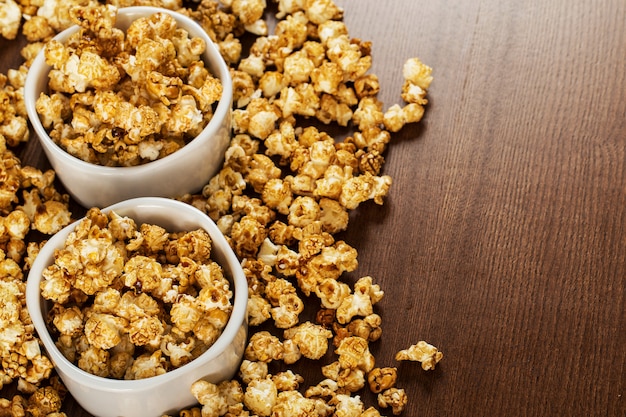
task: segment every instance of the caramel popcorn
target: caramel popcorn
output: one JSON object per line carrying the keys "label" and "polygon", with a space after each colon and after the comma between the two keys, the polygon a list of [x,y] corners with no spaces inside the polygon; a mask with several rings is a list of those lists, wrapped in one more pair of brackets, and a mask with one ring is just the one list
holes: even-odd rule
{"label": "caramel popcorn", "polygon": [[[211,118],[213,107],[221,95],[222,87],[219,80],[211,75],[200,58],[206,46],[202,38],[190,38],[185,30],[177,28],[174,18],[165,13],[156,13],[150,17],[137,19],[125,33],[114,27],[117,7],[110,5],[90,5],[82,9],[71,9],[70,18],[82,28],[65,44],[52,40],[45,47],[46,62],[53,67],[49,76],[50,93],[41,95],[36,106],[44,126],[53,140],[71,154],[89,162],[107,166],[126,166],[137,165],[161,158],[179,149],[201,131]],[[89,48],[80,45],[90,44]]]}
{"label": "caramel popcorn", "polygon": [[436,365],[443,357],[443,353],[439,351],[436,347],[431,345],[424,341],[419,341],[418,343],[396,353],[395,358],[398,361],[405,361],[405,360],[421,362],[421,365],[424,370],[434,370]]}
{"label": "caramel popcorn", "polygon": [[343,339],[336,351],[339,356],[338,362],[342,369],[360,369],[365,372],[370,372],[373,368],[376,360],[369,350],[369,346],[367,340],[357,336],[351,336]]}
{"label": "caramel popcorn", "polygon": [[[77,365],[83,369],[100,376],[135,379],[158,375],[191,361],[215,342],[228,320],[231,309],[232,292],[220,266],[211,260],[211,240],[204,230],[170,233],[156,225],[144,224],[137,226],[132,219],[113,213],[107,215],[93,207],[66,240],[64,247],[56,252],[54,263],[45,269],[41,285],[42,295],[55,303],[49,317],[59,335],[63,336],[58,343],[63,351],[74,357],[74,351],[65,349],[81,339],[83,346],[78,351]],[[177,269],[175,281],[165,275]],[[175,263],[158,261],[167,258]],[[88,301],[87,295],[93,296],[93,301]]]}
{"label": "caramel popcorn", "polygon": [[266,378],[268,375],[268,362],[255,361],[244,359],[240,366],[239,372],[239,376],[244,383],[247,384],[253,380]]}
{"label": "caramel popcorn", "polygon": [[[208,122],[222,87],[199,59],[206,45],[177,28],[169,16],[159,14],[133,24],[125,34],[113,27],[116,8],[140,4],[174,9],[198,21],[219,49],[230,68],[233,81],[232,139],[221,169],[199,194],[180,198],[211,216],[241,259],[249,284],[248,321],[252,330],[237,379],[215,385],[201,380],[190,387],[200,406],[180,411],[180,416],[231,415],[381,416],[374,406],[366,409],[358,394],[367,384],[378,397],[378,406],[399,414],[408,400],[405,391],[395,388],[396,368],[377,368],[368,344],[382,339],[382,320],[375,307],[385,293],[368,276],[351,283],[343,278],[358,267],[357,250],[334,237],[347,228],[351,212],[370,200],[382,205],[391,188],[392,179],[384,173],[384,153],[395,132],[423,118],[433,69],[412,57],[403,65],[402,103],[386,107],[379,100],[380,82],[371,69],[371,43],[350,36],[342,11],[332,0],[276,0],[277,21],[272,34],[265,19],[266,0],[203,0],[184,7],[181,1],[113,0],[100,5],[80,0],[6,1],[0,9],[0,21],[15,3],[12,25],[2,25],[2,35],[15,30],[24,14],[23,34],[29,43],[22,51],[25,65],[0,76],[0,166],[0,242],[2,275],[17,283],[5,287],[9,293],[22,291],[19,283],[41,246],[28,240],[29,229],[52,234],[71,221],[67,198],[54,188],[54,172],[23,167],[8,148],[29,140],[22,90],[29,63],[43,46],[53,68],[50,83],[53,90],[39,99],[42,122],[61,146],[80,158],[110,165],[134,165],[163,157],[181,147]],[[151,377],[183,365],[208,348],[229,318],[231,293],[218,265],[208,260],[211,242],[198,233],[172,234],[154,225],[136,225],[127,217],[92,212],[88,224],[78,225],[71,245],[47,271],[42,292],[55,302],[49,321],[58,335],[57,345],[67,358],[96,374],[118,379]],[[16,307],[4,313],[2,320],[18,320],[19,340],[2,343],[1,384],[17,379],[21,390],[34,394],[48,377],[52,365],[38,349],[22,310]],[[288,369],[271,375],[275,360],[288,367],[302,358],[321,361],[324,380],[299,388],[306,381]],[[418,352],[412,347],[398,353],[397,360],[420,360],[430,370],[442,357],[436,348]],[[66,45],[48,41],[52,34],[80,22],[82,30]],[[341,142],[305,119],[349,128],[348,136]],[[28,399],[1,400],[0,409],[27,410]],[[242,56],[241,34],[253,35],[248,55]],[[319,320],[313,325],[305,308],[312,301]],[[327,349],[330,338],[336,351]],[[94,302],[87,307],[87,293]]]}
{"label": "caramel popcorn", "polygon": [[306,322],[296,326],[285,330],[284,335],[285,339],[292,340],[296,345],[303,356],[309,359],[318,360],[326,354],[328,347],[328,339],[332,337],[331,331],[319,325],[310,322]]}
{"label": "caramel popcorn", "polygon": [[368,383],[371,391],[377,394],[381,392],[394,386],[396,382],[397,376],[397,369],[390,367],[386,367],[384,368],[375,368],[370,371],[367,376]]}
{"label": "caramel popcorn", "polygon": [[250,338],[244,354],[245,359],[252,361],[269,362],[273,360],[278,360],[282,358],[284,350],[282,343],[278,338],[267,331],[260,331],[253,334]]}
{"label": "caramel popcorn", "polygon": [[404,409],[408,401],[408,398],[404,389],[398,388],[390,388],[378,394],[378,405],[383,408],[391,407],[393,415],[400,415]]}
{"label": "caramel popcorn", "polygon": [[7,39],[15,39],[19,31],[22,17],[22,13],[18,3],[12,0],[5,0],[0,5],[0,34]]}
{"label": "caramel popcorn", "polygon": [[273,408],[277,402],[278,392],[276,385],[272,379],[268,377],[265,378],[252,380],[247,386],[244,395],[244,404],[250,411],[260,416],[270,416]]}
{"label": "caramel popcorn", "polygon": [[384,293],[378,285],[373,285],[371,277],[367,276],[359,279],[355,284],[353,293],[343,299],[337,310],[337,318],[338,322],[344,324],[348,322],[355,316],[367,316],[373,313],[373,305],[382,299]]}
{"label": "caramel popcorn", "polygon": [[191,391],[194,396],[202,406],[201,413],[203,417],[212,416],[218,417],[224,415],[233,407],[243,402],[244,398],[244,394],[241,385],[236,381],[223,381],[217,385],[203,380],[198,380],[192,384]]}

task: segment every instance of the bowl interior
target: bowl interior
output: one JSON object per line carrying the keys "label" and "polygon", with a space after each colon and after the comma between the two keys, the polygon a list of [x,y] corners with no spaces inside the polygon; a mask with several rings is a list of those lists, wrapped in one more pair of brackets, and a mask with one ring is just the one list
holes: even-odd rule
{"label": "bowl interior", "polygon": [[[84,207],[105,207],[120,201],[137,197],[156,196],[173,198],[200,190],[220,168],[231,137],[232,82],[229,69],[218,49],[201,26],[191,18],[170,10],[145,6],[119,8],[115,25],[123,30],[138,18],[159,12],[168,13],[176,19],[178,26],[187,30],[190,36],[204,39],[206,46],[203,57],[207,67],[222,83],[222,96],[216,106],[212,117],[200,134],[176,151],[162,158],[136,166],[126,167],[110,167],[89,163],[68,153],[52,140],[43,126],[36,109],[36,102],[39,95],[47,89],[50,66],[46,64],[43,50],[36,56],[29,70],[24,89],[24,102],[32,127],[50,163],[69,194]],[[58,34],[55,39],[64,43],[79,27],[73,26]]]}
{"label": "bowl interior", "polygon": [[[241,343],[241,329],[247,325],[247,282],[238,260],[220,231],[208,216],[191,206],[175,200],[155,197],[148,197],[128,200],[103,209],[103,213],[113,211],[119,214],[133,218],[138,224],[143,223],[158,224],[171,232],[192,230],[201,227],[208,232],[212,240],[212,257],[223,267],[225,277],[230,281],[233,294],[233,306],[231,316],[217,341],[205,352],[193,361],[165,374],[140,380],[125,381],[99,377],[82,370],[65,358],[56,347],[52,338],[47,330],[44,318],[47,313],[47,301],[40,296],[39,285],[42,271],[53,261],[54,251],[64,245],[65,240],[76,224],[69,225],[52,237],[41,250],[32,267],[28,277],[26,294],[27,306],[36,329],[51,359],[61,374],[102,392],[122,392],[130,390],[143,390],[175,380],[179,376],[197,369],[199,365],[209,363],[236,345]],[[233,352],[238,363],[243,353],[243,346]],[[235,369],[229,369],[228,373],[233,373]],[[208,368],[199,372],[209,372]],[[197,375],[198,380],[203,375]]]}

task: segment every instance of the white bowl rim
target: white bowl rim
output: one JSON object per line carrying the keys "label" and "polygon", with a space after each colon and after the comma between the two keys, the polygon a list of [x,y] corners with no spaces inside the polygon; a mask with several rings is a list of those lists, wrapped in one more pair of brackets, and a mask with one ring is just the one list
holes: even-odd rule
{"label": "white bowl rim", "polygon": [[[117,14],[136,14],[140,17],[157,13],[167,13],[174,17],[178,22],[182,21],[189,27],[197,27],[206,43],[206,52],[210,55],[212,60],[210,64],[218,70],[214,75],[220,79],[223,88],[222,95],[210,120],[201,132],[194,138],[178,150],[164,157],[135,166],[107,166],[91,163],[72,155],[53,141],[43,126],[36,110],[35,103],[37,99],[34,89],[37,84],[34,80],[29,82],[29,77],[36,77],[32,71],[28,70],[24,88],[24,103],[31,123],[36,132],[37,136],[69,163],[75,164],[84,169],[89,169],[93,172],[105,175],[119,174],[121,170],[125,174],[130,174],[134,171],[140,172],[145,171],[159,170],[162,166],[176,160],[185,158],[187,154],[194,152],[196,147],[205,145],[195,140],[200,136],[213,137],[221,127],[221,121],[228,117],[232,106],[233,87],[229,69],[218,48],[198,22],[187,16],[169,9],[152,6],[131,6],[118,8]],[[31,64],[30,68],[41,66],[43,72],[47,76],[50,66],[45,63],[44,51],[40,50]],[[81,28],[77,25],[73,25],[54,36],[53,40],[67,39],[71,34],[75,33]],[[33,101],[29,99],[32,95]]]}
{"label": "white bowl rim", "polygon": [[[169,381],[187,372],[189,368],[201,362],[205,363],[214,359],[224,352],[236,337],[242,324],[247,321],[247,306],[248,292],[247,281],[242,269],[238,268],[231,272],[234,289],[234,300],[231,314],[227,324],[214,344],[206,351],[189,363],[158,376],[135,380],[119,380],[97,376],[81,369],[66,358],[58,349],[49,333],[45,331],[44,335],[39,334],[38,328],[47,329],[41,311],[41,298],[39,288],[41,280],[41,274],[31,279],[31,274],[38,271],[42,271],[47,265],[47,260],[39,256],[34,261],[28,276],[26,288],[26,301],[28,310],[40,338],[54,365],[61,367],[65,374],[70,373],[80,380],[81,384],[102,391],[116,392],[152,389]],[[199,216],[199,226],[205,229],[210,235],[213,242],[226,249],[223,253],[229,265],[240,265],[239,261],[221,232],[210,218],[200,210],[186,203],[163,197],[139,197],[120,202],[101,210],[106,213],[111,211],[144,207],[167,208],[175,210],[184,210]],[[50,238],[44,247],[55,249],[63,245],[67,236],[83,218],[67,226]],[[36,314],[30,313],[35,310]]]}

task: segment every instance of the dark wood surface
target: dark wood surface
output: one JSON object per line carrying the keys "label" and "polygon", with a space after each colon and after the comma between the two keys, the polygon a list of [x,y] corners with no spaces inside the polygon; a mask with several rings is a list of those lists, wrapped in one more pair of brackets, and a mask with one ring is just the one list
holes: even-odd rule
{"label": "dark wood surface", "polygon": [[[457,0],[413,1],[342,0],[350,35],[373,42],[373,72],[379,76],[382,87],[379,97],[387,106],[401,102],[402,63],[416,55],[435,70],[425,120],[396,134],[386,154],[385,172],[395,180],[385,205],[363,204],[354,214],[344,239],[359,250],[359,268],[352,276],[372,275],[386,293],[377,310],[383,317],[383,339],[372,346],[379,366],[399,366],[399,386],[408,392],[409,402],[403,416],[626,416],[626,171],[626,2],[620,0],[596,2],[564,0],[471,1]],[[446,355],[435,371],[425,373],[418,364],[394,362],[394,352],[422,339],[440,348]],[[17,43],[0,40],[2,72],[20,64]],[[24,164],[46,164],[33,139],[24,154]],[[69,416],[86,415],[69,401],[65,405]],[[305,375],[315,375],[312,362],[299,366]]]}

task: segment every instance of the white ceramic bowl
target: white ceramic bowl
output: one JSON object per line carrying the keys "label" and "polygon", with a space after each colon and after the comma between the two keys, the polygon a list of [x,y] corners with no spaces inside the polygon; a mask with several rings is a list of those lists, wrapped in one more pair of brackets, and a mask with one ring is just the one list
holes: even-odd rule
{"label": "white ceramic bowl", "polygon": [[223,268],[234,294],[232,314],[220,337],[207,351],[189,363],[159,376],[138,380],[117,380],[99,377],[84,371],[73,364],[57,349],[44,321],[46,303],[40,295],[39,285],[42,278],[42,271],[53,262],[55,250],[64,246],[65,240],[76,224],[69,225],[49,239],[36,258],[28,277],[26,292],[27,308],[40,338],[59,375],[76,401],[91,414],[102,417],[159,417],[166,413],[172,413],[197,403],[190,390],[192,383],[201,378],[215,383],[232,377],[238,369],[244,352],[247,334],[247,307],[248,291],[247,282],[239,261],[224,237],[211,219],[203,213],[190,205],[174,200],[156,197],[145,197],[128,200],[103,209],[104,213],[115,209],[118,214],[131,217],[139,224],[148,223],[160,225],[170,231],[190,231],[200,227],[207,231],[212,239],[213,257]]}
{"label": "white ceramic bowl", "polygon": [[[186,16],[166,9],[142,6],[138,7],[119,8],[115,27],[125,30],[136,19],[159,12],[168,13],[176,19],[178,26],[185,29],[191,36],[203,38],[207,46],[203,58],[208,69],[222,81],[223,93],[212,118],[200,135],[171,155],[139,166],[127,167],[107,167],[89,163],[67,153],[51,139],[41,123],[34,105],[41,92],[47,90],[49,67],[45,62],[43,51],[34,59],[28,73],[24,90],[24,99],[29,119],[49,161],[67,190],[84,207],[104,207],[129,198],[148,196],[177,197],[187,193],[193,193],[201,189],[219,169],[231,137],[230,120],[232,101],[232,82],[228,68],[218,49],[198,23]],[[64,42],[80,28],[74,26],[58,34],[55,39]]]}

